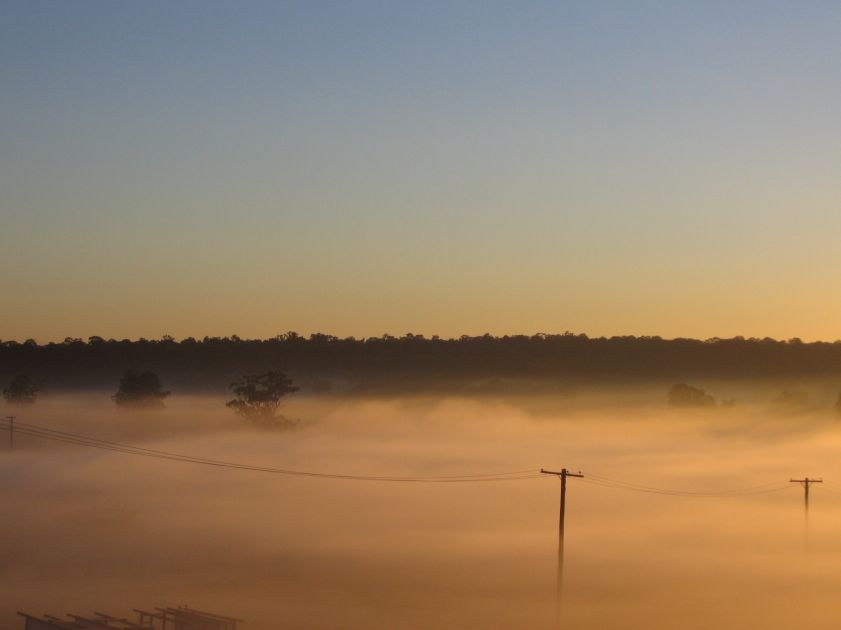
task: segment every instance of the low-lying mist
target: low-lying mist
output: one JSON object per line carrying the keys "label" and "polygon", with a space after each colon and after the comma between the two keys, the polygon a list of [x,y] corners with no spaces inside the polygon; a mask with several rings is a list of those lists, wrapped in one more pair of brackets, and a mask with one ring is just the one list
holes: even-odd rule
{"label": "low-lying mist", "polygon": [[[224,397],[172,397],[161,411],[119,411],[104,393],[47,397],[31,406],[0,409],[30,423],[169,451],[264,466],[346,474],[401,476],[463,475],[566,467],[586,475],[568,482],[564,616],[575,630],[630,628],[835,628],[841,618],[836,603],[841,581],[841,437],[828,388],[815,406],[776,404],[763,388],[737,393],[737,405],[696,410],[667,408],[663,392],[589,391],[560,396],[355,398],[293,396],[283,413],[302,421],[298,431],[270,432],[247,428],[223,405]],[[556,477],[477,483],[393,483],[290,477],[137,457],[17,435],[15,451],[0,451],[2,486],[0,628],[20,628],[15,612],[88,614],[95,610],[125,615],[133,609],[184,604],[246,619],[245,630],[365,628],[550,628],[554,625],[559,483]],[[780,491],[723,498],[701,498],[631,491],[596,485],[588,474],[648,486],[705,492],[778,484]],[[789,478],[824,477],[825,483],[812,486],[808,534],[801,487]]]}

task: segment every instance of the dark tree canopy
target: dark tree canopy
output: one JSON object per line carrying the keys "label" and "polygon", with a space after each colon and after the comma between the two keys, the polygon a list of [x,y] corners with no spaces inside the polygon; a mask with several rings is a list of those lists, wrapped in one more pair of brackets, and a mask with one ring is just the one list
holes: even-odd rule
{"label": "dark tree canopy", "polygon": [[278,409],[284,397],[297,391],[298,387],[294,386],[292,380],[281,372],[270,371],[263,373],[246,375],[239,380],[231,383],[230,388],[236,397],[225,404],[247,420],[259,426],[269,428],[290,428],[297,423],[279,414]]}
{"label": "dark tree canopy", "polygon": [[12,380],[7,387],[3,389],[3,395],[8,403],[34,403],[40,388],[31,378],[25,375],[17,374]]}
{"label": "dark tree canopy", "polygon": [[143,371],[127,370],[121,377],[118,391],[112,398],[119,406],[146,407],[162,407],[164,398],[170,395],[170,391],[164,391],[160,377],[156,373],[149,371]]}
{"label": "dark tree canopy", "polygon": [[669,391],[668,396],[668,400],[670,405],[682,407],[703,407],[715,405],[715,399],[702,389],[691,386],[685,383],[680,383],[672,386]]}
{"label": "dark tree canopy", "polygon": [[489,382],[493,379],[538,379],[562,384],[661,381],[669,385],[685,380],[784,379],[790,382],[813,378],[841,377],[841,341],[804,343],[798,339],[663,339],[659,337],[590,337],[574,333],[440,338],[408,333],[400,337],[385,335],[363,339],[315,333],[307,337],[291,332],[267,339],[245,339],[234,335],[227,337],[141,339],[136,340],[93,337],[39,345],[34,341],[0,341],[0,382],[9,382],[17,373],[43,375],[51,390],[110,387],[115,376],[127,366],[142,366],[159,374],[167,383],[186,391],[221,391],[242,374],[260,374],[279,365],[288,366],[296,383],[305,390],[325,381],[336,391],[472,390],[477,382]]}

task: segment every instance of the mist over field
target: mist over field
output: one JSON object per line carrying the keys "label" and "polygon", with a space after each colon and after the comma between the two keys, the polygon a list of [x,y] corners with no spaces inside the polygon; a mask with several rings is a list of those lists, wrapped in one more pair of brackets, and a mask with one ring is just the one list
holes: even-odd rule
{"label": "mist over field", "polygon": [[[295,0],[207,1],[1,0],[0,5],[0,426],[0,630],[258,630],[837,630],[841,625],[841,186],[841,2],[742,0],[738,2]],[[66,620],[114,614],[109,624]]]}
{"label": "mist over field", "polygon": [[[451,476],[566,467],[586,475],[569,481],[564,614],[570,628],[834,628],[838,625],[837,595],[841,582],[841,493],[841,432],[830,404],[830,384],[815,384],[810,391],[814,405],[793,409],[769,401],[779,384],[760,384],[732,393],[745,402],[729,407],[679,410],[666,407],[663,390],[588,390],[562,396],[458,397],[293,397],[283,412],[302,421],[301,429],[282,433],[245,429],[218,397],[172,397],[159,412],[117,410],[104,392],[46,396],[35,405],[13,408],[21,421],[151,448],[256,465],[345,474],[401,476]],[[555,621],[555,572],[559,486],[556,477],[477,483],[402,483],[290,477],[137,457],[18,435],[15,452],[0,452],[2,487],[0,627],[17,628],[16,611],[88,614],[95,610],[124,616],[137,608],[185,604],[243,618],[247,630],[355,628],[552,628]],[[763,493],[721,498],[692,498],[603,487],[589,475],[659,488],[706,492],[762,486]],[[827,483],[813,486],[808,545],[801,487],[788,479],[823,476]]]}

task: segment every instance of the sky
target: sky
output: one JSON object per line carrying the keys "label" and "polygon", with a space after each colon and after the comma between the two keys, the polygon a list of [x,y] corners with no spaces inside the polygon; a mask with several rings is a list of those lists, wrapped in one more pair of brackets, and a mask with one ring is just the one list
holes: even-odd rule
{"label": "sky", "polygon": [[575,331],[593,335],[729,336],[840,339],[841,127],[841,5],[829,2],[342,2],[60,2],[0,0],[0,284],[0,339],[60,340],[68,336],[136,337],[227,335],[270,337],[289,330],[360,336],[413,333],[445,336]]}

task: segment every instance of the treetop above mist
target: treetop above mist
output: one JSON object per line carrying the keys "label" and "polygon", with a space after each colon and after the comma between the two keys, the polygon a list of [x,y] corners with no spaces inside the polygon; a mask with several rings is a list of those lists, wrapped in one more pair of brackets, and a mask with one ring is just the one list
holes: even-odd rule
{"label": "treetop above mist", "polygon": [[160,377],[152,371],[138,371],[130,369],[124,372],[120,379],[118,390],[112,398],[119,406],[142,408],[162,407],[164,399],[169,396],[170,392],[164,390]]}
{"label": "treetop above mist", "polygon": [[227,401],[226,406],[230,408],[253,425],[263,428],[293,428],[298,423],[286,417],[279,413],[279,407],[285,397],[300,390],[284,373],[271,370],[265,373],[245,375],[241,378],[231,383],[229,387],[235,395],[234,399]]}

